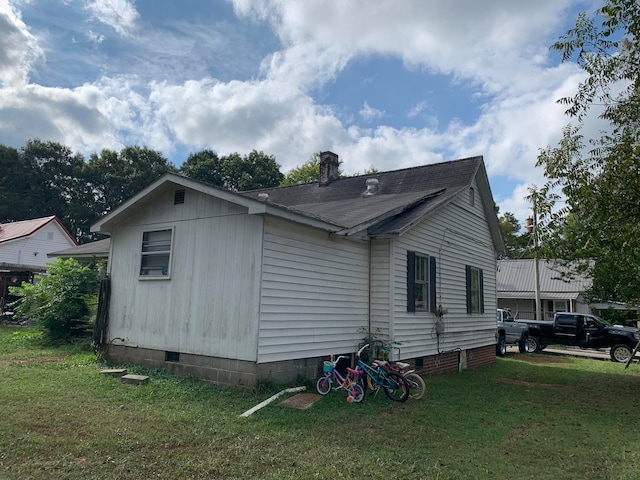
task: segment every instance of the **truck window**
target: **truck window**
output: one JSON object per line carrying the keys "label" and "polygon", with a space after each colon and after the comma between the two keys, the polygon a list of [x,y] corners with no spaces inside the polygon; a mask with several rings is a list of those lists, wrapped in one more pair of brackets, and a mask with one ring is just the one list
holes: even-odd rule
{"label": "truck window", "polygon": [[559,315],[556,319],[556,325],[559,326],[576,326],[578,318],[574,315]]}

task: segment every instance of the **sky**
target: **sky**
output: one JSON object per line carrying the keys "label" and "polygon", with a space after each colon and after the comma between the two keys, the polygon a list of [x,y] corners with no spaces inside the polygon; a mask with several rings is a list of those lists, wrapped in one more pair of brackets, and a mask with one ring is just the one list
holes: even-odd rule
{"label": "sky", "polygon": [[523,226],[532,209],[525,199],[531,186],[545,183],[542,169],[534,167],[540,150],[556,144],[569,120],[557,99],[574,93],[585,74],[573,63],[563,63],[549,47],[574,24],[579,11],[591,15],[603,3],[589,0],[230,0],[0,0],[0,144],[20,148],[30,139],[59,142],[88,158],[93,153],[137,144],[159,151],[178,168],[190,154],[209,148],[221,155],[259,150],[274,157],[284,173],[308,161],[315,152],[329,150],[338,154],[345,174],[362,173],[371,167],[385,171],[479,155],[483,156],[494,198],[502,213],[512,211]]}

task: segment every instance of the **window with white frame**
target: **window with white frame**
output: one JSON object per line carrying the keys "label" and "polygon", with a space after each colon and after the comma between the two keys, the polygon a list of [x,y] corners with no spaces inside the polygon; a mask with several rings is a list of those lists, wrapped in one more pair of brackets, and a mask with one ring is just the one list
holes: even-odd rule
{"label": "window with white frame", "polygon": [[171,257],[173,228],[144,232],[142,241],[140,277],[154,277],[165,278],[169,277],[170,271],[170,263]]}
{"label": "window with white frame", "polygon": [[467,265],[466,266],[466,285],[467,307],[467,313],[484,313],[483,271],[479,268]]}

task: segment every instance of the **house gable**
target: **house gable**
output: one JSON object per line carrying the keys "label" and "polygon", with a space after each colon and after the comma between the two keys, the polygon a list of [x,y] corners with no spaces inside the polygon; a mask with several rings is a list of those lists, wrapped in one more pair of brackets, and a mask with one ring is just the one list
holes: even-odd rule
{"label": "house gable", "polygon": [[7,223],[0,225],[0,264],[7,268],[22,269],[36,271],[44,270],[47,263],[51,261],[47,256],[48,253],[58,250],[77,246],[77,243],[57,217],[51,216],[37,219],[18,222]]}

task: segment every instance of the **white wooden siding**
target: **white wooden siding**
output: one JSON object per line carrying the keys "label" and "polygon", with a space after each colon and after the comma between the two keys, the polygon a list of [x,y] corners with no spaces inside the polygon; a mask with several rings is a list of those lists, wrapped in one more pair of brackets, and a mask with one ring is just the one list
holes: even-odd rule
{"label": "white wooden siding", "polygon": [[[470,204],[468,192],[463,192],[456,200],[393,241],[393,263],[392,267],[394,304],[393,339],[400,343],[401,357],[408,358],[419,355],[429,355],[458,348],[464,350],[495,343],[495,280],[496,262],[493,244],[474,181],[475,205]],[[424,312],[409,313],[406,308],[407,292],[407,257],[406,250],[413,250],[419,253],[437,257],[436,300],[448,313],[443,317],[445,331],[439,337],[436,333],[436,315]],[[466,314],[466,287],[465,264],[483,269],[485,314]]]}
{"label": "white wooden siding", "polygon": [[45,267],[47,263],[55,261],[55,258],[48,258],[47,254],[53,252],[70,248],[76,245],[69,237],[56,221],[51,221],[30,235],[22,238],[0,243],[0,262],[14,264],[29,266]]}
{"label": "white wooden siding", "polygon": [[[256,361],[258,326],[259,286],[261,263],[262,217],[247,214],[246,209],[191,190],[186,190],[185,204],[173,205],[173,189],[164,189],[144,204],[137,212],[114,231],[111,242],[112,254],[111,258],[112,286],[109,333],[111,338],[125,338],[125,344],[140,347],[252,361]],[[171,261],[171,279],[143,279],[139,278],[142,232],[163,228],[174,228]]]}
{"label": "white wooden siding", "polygon": [[364,334],[358,330],[368,326],[368,244],[331,237],[325,232],[269,217],[266,221],[263,263],[262,298],[260,309],[260,333],[258,357],[259,363],[303,358],[340,353],[353,352]]}
{"label": "white wooden siding", "polygon": [[378,240],[372,240],[371,247],[372,251],[371,282],[371,333],[381,339],[386,339],[393,338],[393,325],[391,320],[393,319],[393,303],[394,305],[393,292],[389,280],[392,269],[392,242],[388,239],[380,239]]}

